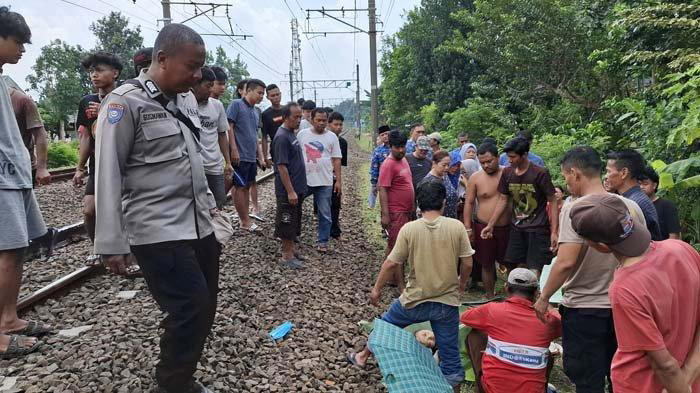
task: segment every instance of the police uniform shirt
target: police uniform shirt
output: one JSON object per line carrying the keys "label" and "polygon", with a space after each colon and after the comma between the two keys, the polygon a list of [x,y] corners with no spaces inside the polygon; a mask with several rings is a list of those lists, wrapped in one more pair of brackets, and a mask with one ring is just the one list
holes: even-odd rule
{"label": "police uniform shirt", "polygon": [[213,233],[210,211],[215,205],[209,195],[200,151],[201,147],[190,129],[172,114],[179,111],[189,118],[195,126],[200,127],[196,100],[191,92],[177,95],[167,103],[167,111],[155,98],[163,93],[144,71],[137,77],[144,88],[126,84],[116,89],[103,100],[97,121],[96,150],[97,162],[96,193],[96,221],[95,254],[125,254],[130,252],[130,245],[140,245],[203,238]]}

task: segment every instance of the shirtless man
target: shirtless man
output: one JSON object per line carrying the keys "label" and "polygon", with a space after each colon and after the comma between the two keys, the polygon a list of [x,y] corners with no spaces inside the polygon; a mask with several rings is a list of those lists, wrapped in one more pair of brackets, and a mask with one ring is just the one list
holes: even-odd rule
{"label": "shirtless man", "polygon": [[[496,279],[495,260],[504,265],[504,259],[509,237],[509,226],[510,214],[507,208],[496,222],[493,232],[493,237],[485,239],[478,235],[486,226],[497,204],[499,198],[498,185],[504,169],[499,164],[497,147],[490,143],[484,143],[478,147],[477,156],[483,170],[475,173],[469,178],[466,194],[464,210],[464,223],[471,241],[477,251],[474,257],[476,263],[481,266],[483,283],[486,291],[486,295],[489,299],[495,297],[495,283]],[[478,203],[476,218],[472,219],[474,207]],[[516,266],[507,266],[509,271]]]}

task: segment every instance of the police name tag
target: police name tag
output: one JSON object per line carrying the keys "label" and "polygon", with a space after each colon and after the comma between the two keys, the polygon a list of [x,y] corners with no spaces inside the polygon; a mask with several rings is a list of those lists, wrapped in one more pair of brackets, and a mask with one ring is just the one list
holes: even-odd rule
{"label": "police name tag", "polygon": [[168,118],[166,111],[156,111],[154,112],[143,112],[141,115],[141,122],[148,122],[159,121],[164,120]]}
{"label": "police name tag", "polygon": [[108,118],[108,122],[111,124],[115,124],[121,120],[124,114],[125,107],[123,105],[115,103],[110,103],[107,108]]}
{"label": "police name tag", "polygon": [[498,359],[506,363],[529,369],[542,369],[546,368],[549,355],[548,348],[535,347],[501,341],[488,337],[487,347],[485,353]]}

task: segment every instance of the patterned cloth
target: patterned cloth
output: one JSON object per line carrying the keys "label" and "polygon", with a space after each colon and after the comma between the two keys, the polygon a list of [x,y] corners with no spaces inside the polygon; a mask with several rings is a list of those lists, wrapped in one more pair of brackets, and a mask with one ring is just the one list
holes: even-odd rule
{"label": "patterned cloth", "polygon": [[379,170],[381,165],[386,158],[390,153],[390,146],[386,145],[376,147],[372,155],[370,170],[370,181],[372,184],[376,184],[378,180],[379,176]]}
{"label": "patterned cloth", "polygon": [[442,392],[451,393],[453,390],[446,380],[434,359],[430,350],[419,343],[411,333],[384,321],[375,319],[372,333],[369,338],[368,346],[377,359],[384,382],[389,392],[436,393]]}

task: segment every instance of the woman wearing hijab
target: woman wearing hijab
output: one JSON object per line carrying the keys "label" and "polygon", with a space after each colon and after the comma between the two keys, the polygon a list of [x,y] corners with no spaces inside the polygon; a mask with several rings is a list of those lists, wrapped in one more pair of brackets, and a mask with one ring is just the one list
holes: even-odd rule
{"label": "woman wearing hijab", "polygon": [[[453,161],[449,153],[443,150],[440,150],[433,154],[432,161],[432,167],[430,171],[418,184],[419,186],[427,182],[441,182],[446,187],[446,201],[443,213],[443,216],[457,219],[457,209],[459,201],[459,196],[457,188],[453,184],[448,174],[451,164]],[[459,166],[457,166],[457,180],[459,175]],[[459,163],[459,157],[456,157],[457,162]]]}
{"label": "woman wearing hijab", "polygon": [[465,143],[461,148],[459,152],[460,155],[462,160],[471,159],[476,159],[477,153],[477,148],[475,144],[471,143]]}

